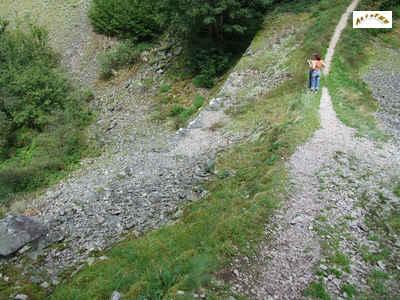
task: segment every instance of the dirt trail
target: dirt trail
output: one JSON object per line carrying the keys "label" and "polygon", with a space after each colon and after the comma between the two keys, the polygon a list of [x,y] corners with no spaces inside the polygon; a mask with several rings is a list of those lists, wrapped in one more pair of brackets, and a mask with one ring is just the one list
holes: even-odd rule
{"label": "dirt trail", "polygon": [[289,163],[291,181],[293,185],[290,198],[285,206],[272,222],[278,224],[276,231],[277,237],[273,243],[265,246],[262,250],[263,259],[271,260],[260,270],[259,285],[252,287],[252,293],[259,299],[263,299],[267,296],[271,296],[275,299],[300,299],[304,289],[313,279],[313,267],[320,259],[320,249],[319,242],[313,231],[313,222],[323,206],[324,199],[320,198],[318,177],[314,174],[326,164],[336,151],[342,150],[352,142],[353,131],[342,124],[336,117],[327,88],[323,88],[320,110],[321,127],[307,143],[299,148],[292,157]]}
{"label": "dirt trail", "polygon": [[335,50],[337,44],[339,40],[344,29],[346,28],[347,22],[350,16],[359,4],[360,0],[353,0],[351,4],[349,6],[346,11],[342,16],[336,28],[333,36],[330,42],[325,59],[326,67],[324,70],[324,74],[327,75],[329,74],[331,65]]}

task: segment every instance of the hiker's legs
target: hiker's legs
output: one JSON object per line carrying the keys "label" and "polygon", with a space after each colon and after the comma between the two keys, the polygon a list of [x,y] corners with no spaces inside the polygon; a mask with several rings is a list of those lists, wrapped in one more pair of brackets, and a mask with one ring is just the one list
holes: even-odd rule
{"label": "hiker's legs", "polygon": [[316,90],[317,86],[316,88],[317,82],[317,78],[314,73],[313,73],[311,77],[311,89],[312,91]]}
{"label": "hiker's legs", "polygon": [[317,90],[318,92],[320,85],[320,80],[321,76],[319,75],[316,76],[315,90]]}
{"label": "hiker's legs", "polygon": [[312,74],[311,81],[311,90],[313,91],[317,91],[319,88],[320,82],[320,78],[321,74],[320,71],[318,71],[314,70]]}
{"label": "hiker's legs", "polygon": [[308,81],[308,88],[311,89],[312,87],[312,71],[310,68],[309,72],[308,76],[309,74]]}

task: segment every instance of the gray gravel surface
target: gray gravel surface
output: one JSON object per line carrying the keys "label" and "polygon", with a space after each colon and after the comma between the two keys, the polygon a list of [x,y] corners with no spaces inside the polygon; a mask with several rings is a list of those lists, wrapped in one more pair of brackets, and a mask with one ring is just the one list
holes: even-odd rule
{"label": "gray gravel surface", "polygon": [[384,128],[390,132],[395,136],[400,136],[400,65],[399,60],[400,54],[399,50],[389,49],[383,49],[379,48],[384,55],[385,60],[378,63],[373,64],[369,69],[364,76],[364,80],[369,85],[372,90],[374,98],[379,102],[379,110],[377,114],[378,118],[384,126]]}
{"label": "gray gravel surface", "polygon": [[[384,257],[381,253],[389,250],[394,261],[399,257],[399,248],[392,243],[400,238],[394,230],[391,238],[383,237],[381,233],[374,232],[376,226],[368,220],[368,213],[379,215],[378,222],[388,228],[392,232],[388,216],[400,208],[400,198],[393,193],[395,183],[400,179],[400,157],[395,148],[385,147],[363,153],[362,149],[336,153],[333,159],[318,174],[321,183],[320,188],[326,202],[325,206],[315,224],[321,240],[325,247],[319,268],[319,277],[325,284],[329,293],[335,298],[347,298],[346,292],[341,288],[345,285],[351,285],[361,294],[370,299],[374,297],[371,283],[369,277],[374,270],[386,271],[390,268],[396,270],[396,266],[387,266]],[[389,276],[388,281],[385,285],[389,297],[397,298],[400,292],[395,276]],[[381,258],[377,261],[368,261],[365,257],[366,253]],[[385,250],[379,242],[385,239]],[[338,254],[347,259],[337,260]],[[325,271],[320,267],[326,266]],[[372,236],[379,236],[378,240]],[[336,274],[330,270],[337,270]],[[363,146],[361,142],[357,147]]]}

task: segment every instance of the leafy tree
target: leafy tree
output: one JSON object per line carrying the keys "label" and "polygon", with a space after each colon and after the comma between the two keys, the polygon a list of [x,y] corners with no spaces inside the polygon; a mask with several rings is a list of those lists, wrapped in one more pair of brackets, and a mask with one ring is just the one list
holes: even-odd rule
{"label": "leafy tree", "polygon": [[160,2],[160,11],[164,12],[161,17],[165,24],[170,24],[175,31],[179,31],[191,36],[200,34],[207,37],[211,40],[222,42],[228,40],[234,36],[241,36],[253,33],[258,26],[265,10],[273,0],[196,0],[189,1],[185,0],[165,0]]}
{"label": "leafy tree", "polygon": [[117,0],[113,1],[105,0],[93,0],[89,15],[95,28],[98,32],[130,39],[137,42],[154,38],[166,30],[186,43],[187,67],[195,77],[195,83],[200,86],[209,87],[213,86],[215,77],[224,72],[232,63],[235,57],[244,50],[261,23],[265,10],[275,0]]}

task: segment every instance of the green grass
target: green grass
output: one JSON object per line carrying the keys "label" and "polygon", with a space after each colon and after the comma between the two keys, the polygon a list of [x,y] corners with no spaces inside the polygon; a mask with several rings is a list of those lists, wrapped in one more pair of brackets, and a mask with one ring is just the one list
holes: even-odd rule
{"label": "green grass", "polygon": [[370,286],[372,290],[372,294],[368,295],[369,299],[390,299],[390,294],[386,287],[385,282],[389,279],[389,275],[387,273],[377,269],[371,272],[368,279],[368,285]]}
{"label": "green grass", "polygon": [[208,99],[214,94],[214,90],[209,90],[196,88],[191,82],[191,80],[174,77],[167,75],[167,82],[162,82],[153,102],[153,119],[156,121],[161,121],[166,122],[175,130],[184,127],[191,118],[197,114],[200,109],[204,104],[208,103]]}
{"label": "green grass", "polygon": [[203,105],[205,101],[205,99],[203,96],[197,95],[193,101],[190,107],[186,107],[178,105],[179,104],[174,104],[171,109],[170,114],[171,117],[175,117],[175,128],[179,128],[184,126],[187,122]]}
{"label": "green grass", "polygon": [[326,290],[326,288],[323,282],[312,282],[309,287],[305,290],[304,294],[306,297],[310,297],[311,299],[315,299],[330,300],[331,298]]}
{"label": "green grass", "polygon": [[341,287],[342,292],[347,294],[347,298],[350,299],[354,299],[355,295],[356,297],[358,293],[356,288],[351,284],[345,283],[347,284],[343,284]]}
{"label": "green grass", "polygon": [[109,79],[114,76],[118,70],[128,67],[132,65],[137,62],[140,57],[140,54],[144,51],[151,48],[151,44],[147,43],[140,43],[136,44],[128,40],[125,40],[120,42],[112,48],[101,54],[98,59],[100,66],[100,78],[105,80]]}
{"label": "green grass", "polygon": [[400,198],[400,184],[397,184],[394,189],[393,192],[396,196]]}
{"label": "green grass", "polygon": [[335,57],[333,61],[331,74],[328,81],[328,85],[335,109],[339,118],[342,122],[351,127],[358,129],[359,134],[365,136],[369,136],[373,138],[381,138],[385,135],[378,129],[374,114],[378,108],[378,104],[373,98],[368,86],[361,80],[360,69],[363,63],[367,63],[368,59],[365,46],[370,42],[369,36],[360,31],[353,30],[350,26],[344,31],[342,39],[338,46]]}
{"label": "green grass", "polygon": [[367,299],[387,299],[400,297],[399,291],[395,284],[400,280],[400,271],[397,267],[400,258],[398,249],[395,244],[400,234],[400,207],[397,205],[390,205],[390,200],[385,197],[381,196],[378,202],[371,201],[367,198],[362,200],[362,205],[367,212],[366,219],[366,223],[370,231],[370,235],[369,239],[378,243],[380,251],[372,253],[365,249],[361,249],[362,256],[365,262],[375,267],[379,261],[385,265],[385,272],[377,269],[372,270],[369,276],[368,283],[372,291],[363,293]]}

